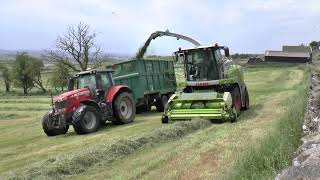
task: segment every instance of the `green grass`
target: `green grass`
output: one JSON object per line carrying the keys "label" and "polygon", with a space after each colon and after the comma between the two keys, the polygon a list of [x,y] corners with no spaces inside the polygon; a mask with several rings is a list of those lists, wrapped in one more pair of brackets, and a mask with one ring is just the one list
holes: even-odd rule
{"label": "green grass", "polygon": [[[231,176],[238,166],[238,162],[246,157],[249,152],[256,151],[255,147],[259,147],[281,124],[280,123],[287,115],[288,109],[293,103],[284,103],[295,97],[300,90],[306,87],[305,80],[307,74],[305,66],[269,65],[245,66],[245,75],[251,99],[251,109],[243,113],[237,123],[232,123],[213,124],[199,130],[192,128],[182,135],[171,138],[167,138],[169,134],[162,135],[155,133],[163,129],[160,119],[162,113],[152,112],[138,115],[132,124],[117,126],[108,124],[96,133],[85,135],[76,135],[71,127],[67,134],[54,137],[48,137],[43,133],[40,121],[46,109],[50,108],[50,96],[41,95],[24,97],[10,95],[0,96],[0,176],[12,172],[17,175],[28,176],[27,174],[34,175],[39,178],[39,172],[43,172],[43,178],[48,177],[52,171],[56,174],[55,178],[64,177],[78,179],[194,179],[219,179]],[[166,132],[181,132],[173,130],[178,124],[169,124],[164,127]],[[146,143],[137,145],[135,139],[150,137]],[[108,149],[117,144],[121,147],[119,152]],[[81,162],[77,165],[75,157],[81,157]],[[116,158],[108,157],[109,154],[113,154],[116,152]],[[292,144],[293,149],[298,144]],[[124,145],[131,147],[127,150]],[[87,161],[92,163],[80,164]],[[36,168],[43,165],[43,169]],[[295,124],[296,128],[301,124]],[[298,107],[293,105],[293,109]]]}
{"label": "green grass", "polygon": [[210,121],[204,120],[195,120],[197,121],[178,122],[171,126],[165,126],[140,135],[122,139],[109,143],[99,143],[83,151],[70,155],[66,155],[56,158],[51,158],[42,163],[36,165],[18,173],[11,173],[8,178],[35,179],[51,178],[56,179],[64,178],[66,176],[74,175],[82,173],[89,167],[102,161],[107,162],[111,162],[117,159],[119,159],[132,153],[137,150],[147,146],[153,146],[159,143],[167,142],[184,136],[197,130],[206,128],[210,126]]}
{"label": "green grass", "polygon": [[302,134],[301,129],[303,122],[307,98],[309,83],[308,78],[306,78],[302,81],[302,85],[298,86],[296,92],[288,99],[284,102],[285,109],[285,113],[275,124],[266,137],[264,137],[260,143],[256,144],[241,158],[239,158],[234,169],[236,170],[230,179],[274,179],[275,176],[290,163],[289,156],[294,152],[301,142],[299,142]]}

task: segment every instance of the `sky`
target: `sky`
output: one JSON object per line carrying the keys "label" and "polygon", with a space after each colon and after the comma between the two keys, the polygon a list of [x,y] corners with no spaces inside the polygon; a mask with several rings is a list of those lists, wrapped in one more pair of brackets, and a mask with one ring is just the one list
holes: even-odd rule
{"label": "sky", "polygon": [[[0,15],[0,49],[11,50],[40,50],[53,48],[55,40],[59,34],[63,34],[70,25],[76,25],[80,22],[88,24],[92,30],[98,33],[97,42],[106,53],[113,53],[134,54],[144,42],[152,32],[159,30],[169,30],[175,33],[179,33],[189,36],[206,45],[217,43],[230,47],[231,53],[264,53],[266,49],[281,50],[281,45],[298,45],[302,43],[308,44],[311,40],[319,40],[320,34],[320,0],[314,0],[194,0],[72,0],[1,0]],[[152,42],[148,50],[148,54],[166,55],[182,47],[192,47],[192,44],[169,37],[163,37]]]}

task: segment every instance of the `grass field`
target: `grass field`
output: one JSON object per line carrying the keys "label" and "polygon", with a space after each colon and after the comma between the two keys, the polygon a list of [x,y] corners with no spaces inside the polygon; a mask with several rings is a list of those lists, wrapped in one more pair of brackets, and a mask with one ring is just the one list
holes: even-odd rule
{"label": "grass field", "polygon": [[[303,94],[306,86],[307,68],[303,65],[299,66],[287,65],[263,65],[245,67],[245,76],[251,99],[251,109],[243,113],[237,123],[208,124],[204,127],[195,123],[187,125],[182,123],[162,125],[160,119],[160,113],[152,112],[138,115],[132,124],[117,126],[108,124],[96,133],[87,135],[76,135],[71,127],[66,135],[48,137],[43,133],[40,121],[45,111],[49,108],[50,98],[46,96],[0,96],[0,173],[4,178],[15,177],[16,173],[21,176],[28,176],[33,173],[37,175],[33,177],[41,179],[48,175],[57,178],[88,179],[216,179],[240,177],[250,178],[246,171],[242,171],[240,167],[249,166],[255,166],[257,162],[248,160],[248,153],[262,150],[256,147],[263,147],[263,143],[273,134],[275,129],[280,129],[282,120],[287,118],[290,111],[302,112],[295,115],[298,119],[295,123],[299,125],[303,117],[303,103],[291,107],[292,103],[288,103],[290,99],[298,97],[298,93]],[[81,171],[72,170],[65,172],[58,168],[43,172],[40,167],[44,169],[52,167],[64,167],[68,169],[76,168],[74,158],[81,157],[83,161],[90,160],[96,155],[100,158],[81,167]],[[133,144],[131,150],[117,149],[113,151],[104,147],[118,142]],[[295,134],[293,147],[285,152],[290,154],[297,144],[296,139],[299,134]],[[110,158],[111,154],[102,152],[111,152],[118,155],[123,152],[122,156]],[[276,171],[264,174],[267,178],[273,177]],[[52,159],[60,162],[54,162],[55,166],[47,165]],[[267,154],[259,154],[267,158]],[[169,131],[177,132],[170,135]],[[190,126],[192,130],[185,130]],[[8,175],[11,170],[14,174]],[[139,140],[140,144],[135,143]]]}

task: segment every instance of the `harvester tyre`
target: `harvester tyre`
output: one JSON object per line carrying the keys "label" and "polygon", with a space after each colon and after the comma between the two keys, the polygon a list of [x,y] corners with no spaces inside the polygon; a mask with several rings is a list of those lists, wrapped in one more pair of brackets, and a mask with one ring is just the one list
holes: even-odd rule
{"label": "harvester tyre", "polygon": [[42,123],[43,131],[45,132],[47,136],[54,136],[62,134],[66,134],[68,132],[69,126],[68,124],[66,127],[67,128],[59,129],[52,129],[48,128],[49,115],[52,112],[50,111],[48,112],[43,116]]}
{"label": "harvester tyre", "polygon": [[115,119],[113,122],[115,124],[127,124],[133,122],[134,118],[135,118],[136,110],[135,104],[131,94],[127,93],[128,92],[123,92],[118,95],[113,103],[113,107]]}
{"label": "harvester tyre", "polygon": [[77,109],[74,113],[72,117],[72,121],[74,129],[77,134],[85,134],[95,132],[98,130],[101,124],[100,120],[100,116],[98,111],[95,107],[91,106],[83,105],[83,106]]}
{"label": "harvester tyre", "polygon": [[169,123],[169,119],[168,116],[162,116],[162,124],[166,124]]}
{"label": "harvester tyre", "polygon": [[155,103],[158,112],[164,112],[165,107],[168,101],[168,97],[166,95],[162,95],[160,99],[157,100],[156,105]]}
{"label": "harvester tyre", "polygon": [[245,90],[244,95],[244,99],[245,103],[244,101],[244,107],[241,109],[245,110],[248,110],[250,107],[250,101],[249,94],[246,88]]}
{"label": "harvester tyre", "polygon": [[234,87],[233,91],[231,92],[232,98],[232,108],[234,108],[235,113],[234,118],[231,119],[231,122],[236,122],[239,115],[240,115],[241,109],[241,98],[240,91],[238,87]]}

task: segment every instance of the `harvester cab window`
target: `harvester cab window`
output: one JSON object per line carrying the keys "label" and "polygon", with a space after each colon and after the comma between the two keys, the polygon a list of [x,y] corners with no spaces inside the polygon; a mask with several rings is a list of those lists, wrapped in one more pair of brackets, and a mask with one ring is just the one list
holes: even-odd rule
{"label": "harvester cab window", "polygon": [[222,56],[221,51],[222,50],[218,49],[214,51],[215,55],[215,57],[218,63],[221,63],[222,61]]}
{"label": "harvester cab window", "polygon": [[201,50],[194,51],[187,54],[186,62],[187,70],[187,80],[192,81],[202,81],[211,80],[215,78],[215,76],[216,70],[212,68],[214,67],[215,58],[210,49],[203,50],[202,48]]}

